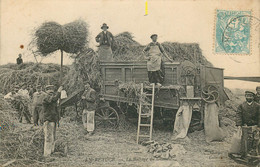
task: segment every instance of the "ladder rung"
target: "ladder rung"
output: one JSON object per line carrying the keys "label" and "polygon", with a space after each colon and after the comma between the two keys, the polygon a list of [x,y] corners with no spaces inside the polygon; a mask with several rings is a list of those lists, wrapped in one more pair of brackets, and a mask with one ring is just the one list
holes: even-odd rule
{"label": "ladder rung", "polygon": [[145,86],[142,88],[147,89],[153,89],[153,86]]}
{"label": "ladder rung", "polygon": [[153,94],[144,94],[147,96],[153,96]]}
{"label": "ladder rung", "polygon": [[152,106],[152,104],[147,103],[145,103],[141,105],[145,106]]}
{"label": "ladder rung", "polygon": [[146,137],[150,138],[150,136],[148,135],[139,135],[139,137]]}
{"label": "ladder rung", "polygon": [[152,115],[150,114],[141,114],[141,117],[150,117]]}
{"label": "ladder rung", "polygon": [[147,127],[152,125],[148,124],[141,124],[138,126],[147,126]]}

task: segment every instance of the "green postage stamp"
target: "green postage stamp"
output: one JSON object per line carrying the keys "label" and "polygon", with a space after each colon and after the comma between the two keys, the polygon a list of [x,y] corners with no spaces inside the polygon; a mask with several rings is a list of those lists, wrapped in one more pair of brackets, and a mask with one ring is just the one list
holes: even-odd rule
{"label": "green postage stamp", "polygon": [[221,10],[217,10],[216,12],[215,43],[215,53],[241,54],[250,54],[250,29],[251,11],[237,11]]}

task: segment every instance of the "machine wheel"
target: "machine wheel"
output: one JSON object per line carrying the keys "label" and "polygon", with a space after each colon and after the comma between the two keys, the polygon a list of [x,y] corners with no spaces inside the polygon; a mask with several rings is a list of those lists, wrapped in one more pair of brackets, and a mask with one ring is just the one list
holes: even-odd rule
{"label": "machine wheel", "polygon": [[105,107],[101,107],[97,109],[95,115],[95,119],[96,127],[112,128],[116,128],[118,125],[119,121],[119,117],[117,112],[114,108],[107,106],[103,106]]}
{"label": "machine wheel", "polygon": [[219,91],[217,87],[212,85],[207,85],[209,86],[205,86],[202,90],[202,94],[201,95],[203,100],[208,103],[213,103],[217,101],[219,97]]}

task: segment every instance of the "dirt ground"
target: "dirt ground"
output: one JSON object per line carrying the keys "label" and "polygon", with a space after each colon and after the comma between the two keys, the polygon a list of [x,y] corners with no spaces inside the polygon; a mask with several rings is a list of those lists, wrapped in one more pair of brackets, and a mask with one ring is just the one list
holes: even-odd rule
{"label": "dirt ground", "polygon": [[[56,150],[63,146],[62,152],[67,154],[65,156],[57,152],[49,158],[39,161],[29,166],[108,166],[155,166],[153,167],[165,166],[169,167],[174,166],[233,166],[243,166],[236,163],[228,157],[227,153],[230,147],[230,137],[226,138],[223,142],[216,142],[206,143],[205,136],[203,131],[198,131],[188,134],[188,138],[182,140],[174,141],[172,139],[172,133],[170,129],[162,129],[155,126],[153,136],[153,140],[159,143],[170,143],[173,145],[180,145],[183,149],[176,151],[176,157],[167,159],[155,158],[148,150],[147,146],[143,146],[140,144],[136,144],[136,126],[132,124],[128,129],[118,129],[112,130],[102,128],[97,130],[93,136],[89,136],[85,135],[85,131],[83,128],[82,123],[77,123],[74,121],[70,121],[66,118],[62,118],[60,127],[57,130],[57,135]],[[15,165],[24,166],[20,163],[16,162],[8,166],[17,166]],[[27,127],[33,125],[25,124],[19,125]],[[25,166],[29,165],[28,162]]]}
{"label": "dirt ground", "polygon": [[[148,152],[149,147],[136,143],[137,123],[132,121],[127,121],[121,117],[120,121],[120,125],[117,129],[101,128],[96,129],[94,136],[87,136],[80,119],[78,122],[73,119],[75,115],[67,115],[62,118],[60,122],[60,127],[57,128],[57,137],[55,151],[56,151],[51,157],[38,159],[41,155],[37,155],[37,159],[38,160],[26,159],[19,159],[7,166],[74,166],[93,166],[102,167],[111,166],[126,167],[131,166],[135,167],[142,166],[162,167],[183,166],[203,166],[207,167],[212,166],[222,167],[231,166],[244,166],[239,164],[238,164],[228,157],[228,153],[233,134],[236,130],[235,123],[233,120],[236,108],[236,106],[228,100],[226,108],[220,110],[220,125],[225,133],[226,138],[221,142],[213,142],[207,143],[205,139],[205,135],[203,130],[189,133],[187,138],[180,140],[173,140],[172,126],[167,127],[159,122],[154,121],[153,140],[159,143],[168,143],[179,148],[173,153],[177,156],[166,158],[156,158],[152,153]],[[18,123],[16,126],[22,129],[39,128],[43,127],[33,127],[33,124]],[[0,160],[0,164],[4,164],[12,159]]]}

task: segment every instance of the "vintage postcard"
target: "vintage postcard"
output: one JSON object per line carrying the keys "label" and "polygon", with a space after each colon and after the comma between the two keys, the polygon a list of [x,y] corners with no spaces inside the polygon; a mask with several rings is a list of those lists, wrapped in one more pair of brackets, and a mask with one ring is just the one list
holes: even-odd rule
{"label": "vintage postcard", "polygon": [[19,166],[55,166],[120,167],[131,166],[136,167],[215,166],[219,167],[230,166],[260,166],[260,0],[254,0],[0,0],[0,166],[6,167]]}

